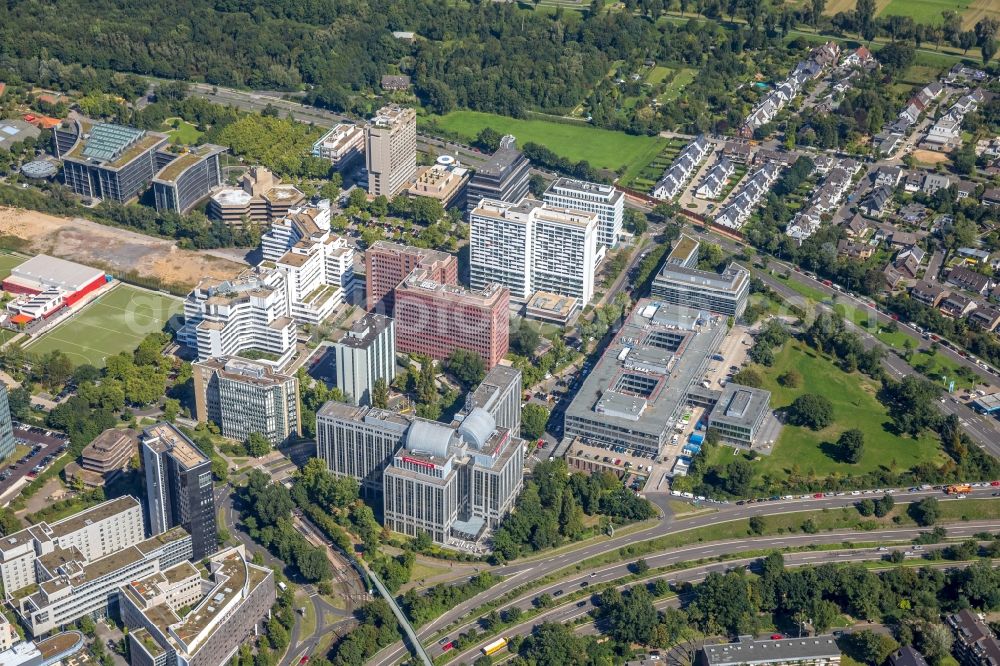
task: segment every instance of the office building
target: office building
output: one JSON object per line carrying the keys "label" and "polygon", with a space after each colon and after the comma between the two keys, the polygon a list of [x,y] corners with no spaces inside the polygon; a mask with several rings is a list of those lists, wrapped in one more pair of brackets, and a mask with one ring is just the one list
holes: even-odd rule
{"label": "office building", "polygon": [[333,344],[336,360],[336,385],[354,404],[365,405],[372,404],[372,397],[376,382],[381,379],[389,386],[396,377],[395,342],[395,325],[393,319],[374,313],[369,313],[354,323],[341,339]]}
{"label": "office building", "polygon": [[448,359],[457,348],[477,353],[489,369],[498,364],[509,349],[509,309],[510,293],[506,287],[493,283],[480,290],[471,290],[452,284],[444,284],[433,280],[426,270],[418,269],[409,275],[395,290],[394,318],[396,325],[396,344],[398,350],[405,353],[424,354],[438,360]]}
{"label": "office building", "polygon": [[568,325],[576,314],[581,310],[579,299],[550,292],[536,291],[526,303],[524,313],[525,317],[562,326]]}
{"label": "office building", "polygon": [[962,666],[997,666],[1000,662],[1000,642],[988,624],[971,609],[966,608],[946,618],[955,636],[953,651]]}
{"label": "office building", "polygon": [[469,181],[467,188],[467,211],[471,213],[483,198],[511,203],[518,203],[529,193],[530,169],[530,161],[516,147],[516,138],[506,134],[501,140],[498,150],[491,156],[487,162],[478,167]]}
{"label": "office building", "polygon": [[179,341],[196,351],[198,359],[203,361],[214,357],[248,356],[277,368],[283,368],[294,355],[297,327],[295,321],[289,316],[283,274],[276,270],[248,269],[235,278],[228,280],[205,278],[189,293],[184,302],[185,323],[178,334]]}
{"label": "office building", "polygon": [[12,418],[9,405],[8,389],[5,383],[0,380],[0,461],[4,460],[12,455],[16,445],[13,430]]}
{"label": "office building", "polygon": [[182,526],[192,537],[193,559],[199,560],[217,551],[217,525],[210,459],[173,425],[162,422],[144,429],[141,440],[141,447],[150,530],[153,535],[161,534],[176,526]]}
{"label": "office building", "polygon": [[525,302],[538,290],[577,298],[582,308],[593,298],[597,254],[598,218],[597,213],[558,208],[528,198],[516,204],[484,199],[470,214],[470,280],[473,288],[482,288],[491,283],[500,283],[509,289],[514,301]]}
{"label": "office building", "polygon": [[220,156],[227,148],[210,144],[204,144],[190,149],[176,157],[173,161],[158,172],[153,179],[153,190],[156,209],[160,211],[170,211],[180,214],[186,214],[200,201],[209,195],[212,190],[224,182],[220,161]]}
{"label": "office building", "polygon": [[733,263],[720,274],[696,269],[698,241],[683,235],[654,278],[651,290],[651,296],[666,303],[695,311],[702,311],[736,318],[740,317],[745,309],[749,293],[750,278],[749,271]]}
{"label": "office building", "polygon": [[191,558],[191,538],[181,527],[144,541],[142,507],[134,497],[126,496],[105,502],[53,523],[41,522],[26,529],[6,536],[0,544],[0,571],[7,600],[20,616],[33,636],[40,636],[85,616],[97,617],[106,613],[115,588],[135,574],[143,574]]}
{"label": "office building", "polygon": [[221,188],[211,195],[207,209],[208,217],[234,227],[241,227],[245,221],[265,225],[288,214],[291,209],[301,206],[305,198],[303,193],[291,184],[284,184],[267,169],[261,166],[253,166],[241,177],[239,186]]}
{"label": "office building", "polygon": [[6,309],[13,314],[12,323],[23,324],[50,316],[63,308],[72,306],[106,285],[109,279],[102,270],[46,255],[37,255],[12,269],[9,276],[2,283],[4,291],[16,295],[15,299],[7,303]]}
{"label": "office building", "polygon": [[520,387],[520,376],[500,378],[467,404],[484,401],[488,406],[475,406],[461,413],[451,426],[369,407],[359,407],[333,402],[325,404],[317,414],[317,454],[334,474],[357,478],[367,496],[383,497],[385,527],[413,537],[423,530],[437,543],[446,544],[452,539],[479,540],[488,529],[495,528],[512,507],[522,485],[524,443],[508,428],[499,425],[488,407],[506,418],[511,386]]}
{"label": "office building", "polygon": [[123,203],[135,198],[147,188],[157,172],[173,160],[175,156],[163,150],[169,138],[165,134],[109,123],[95,123],[81,119],[74,121],[75,138],[70,148],[59,156],[63,159],[63,175],[66,185],[79,195],[93,199],[108,199]]}
{"label": "office building", "polygon": [[555,207],[596,213],[598,217],[598,243],[608,249],[617,247],[622,231],[624,212],[624,193],[609,185],[588,182],[564,177],[554,180],[543,195],[544,202]]}
{"label": "office building", "polygon": [[369,194],[374,197],[383,196],[391,199],[407,186],[416,177],[416,115],[414,109],[401,107],[396,105],[389,105],[379,110],[375,117],[371,119],[365,129],[365,153]]}
{"label": "office building", "polygon": [[731,383],[725,386],[720,397],[708,416],[707,427],[717,433],[720,441],[739,446],[749,447],[757,441],[760,432],[770,412],[770,391]]}
{"label": "office building", "polygon": [[214,358],[192,364],[196,419],[202,422],[208,421],[218,425],[223,436],[241,442],[255,432],[264,436],[275,447],[301,432],[298,378],[279,373],[270,366],[241,358]]}
{"label": "office building", "polygon": [[698,653],[697,666],[838,666],[841,661],[841,651],[834,636],[827,635],[769,640],[755,640],[749,636],[741,636],[737,642],[717,645],[705,645]]}
{"label": "office building", "polygon": [[365,129],[352,123],[339,123],[313,144],[312,155],[329,161],[335,169],[341,170],[350,165],[357,159],[363,156],[365,148]]}
{"label": "office building", "polygon": [[446,155],[438,158],[437,162],[433,165],[418,168],[415,182],[408,187],[406,191],[411,196],[420,196],[435,199],[441,202],[443,208],[447,209],[453,207],[464,209],[466,205],[466,188],[469,178],[469,170],[456,163],[453,157]]}
{"label": "office building", "polygon": [[728,331],[726,318],[681,310],[652,299],[644,299],[639,301],[582,384],[565,414],[565,436],[591,443],[622,447],[645,454],[659,455],[673,425],[687,406],[690,393],[702,379]]}
{"label": "office building", "polygon": [[258,634],[258,624],[265,620],[276,598],[274,575],[270,569],[249,562],[241,545],[216,554],[208,560],[209,576],[204,580],[199,569],[186,562],[129,582],[118,589],[122,618],[129,631],[131,666],[217,666],[228,663],[240,646]]}
{"label": "office building", "polygon": [[424,270],[430,279],[440,283],[452,285],[457,284],[458,262],[455,256],[444,252],[402,245],[384,241],[376,241],[365,253],[366,273],[366,309],[393,317],[394,293],[397,286],[418,267]]}
{"label": "office building", "polygon": [[467,394],[464,406],[465,412],[471,412],[478,407],[487,411],[499,427],[508,429],[517,436],[520,432],[521,422],[522,376],[520,371],[512,367],[498,365],[489,371],[476,389]]}
{"label": "office building", "polygon": [[72,462],[65,467],[64,473],[68,479],[78,480],[90,487],[99,487],[104,485],[105,481],[127,467],[138,450],[138,432],[131,429],[108,428],[82,450],[80,463]]}

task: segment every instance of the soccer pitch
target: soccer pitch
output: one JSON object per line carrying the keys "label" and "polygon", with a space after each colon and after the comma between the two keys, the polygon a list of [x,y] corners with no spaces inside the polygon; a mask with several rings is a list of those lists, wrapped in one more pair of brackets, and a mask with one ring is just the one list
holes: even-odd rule
{"label": "soccer pitch", "polygon": [[182,311],[182,302],[177,298],[145,290],[126,284],[119,284],[52,329],[46,332],[25,347],[26,351],[40,356],[56,349],[65,353],[75,365],[90,364],[102,369],[105,365],[105,359],[121,352],[134,350],[145,336],[152,332],[160,331],[171,316]]}

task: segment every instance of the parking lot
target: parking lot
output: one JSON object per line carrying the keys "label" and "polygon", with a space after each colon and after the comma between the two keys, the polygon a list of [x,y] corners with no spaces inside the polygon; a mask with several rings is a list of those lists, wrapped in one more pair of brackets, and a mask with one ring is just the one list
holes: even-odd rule
{"label": "parking lot", "polygon": [[0,472],[0,495],[6,492],[23,479],[33,478],[51,464],[54,459],[67,450],[68,442],[63,434],[15,422],[14,427],[14,435],[16,444],[32,447],[28,454],[19,459],[9,459],[5,467]]}

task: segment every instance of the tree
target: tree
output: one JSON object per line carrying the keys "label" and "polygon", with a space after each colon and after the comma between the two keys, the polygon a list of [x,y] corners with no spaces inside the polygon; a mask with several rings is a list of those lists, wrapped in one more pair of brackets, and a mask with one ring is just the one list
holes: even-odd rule
{"label": "tree", "polygon": [[535,441],[544,435],[546,426],[549,418],[549,411],[541,405],[534,403],[528,403],[522,408],[521,429],[521,437],[527,440]]}
{"label": "tree", "polygon": [[727,470],[725,481],[725,487],[726,491],[733,495],[739,496],[743,496],[748,493],[753,477],[754,471],[750,462],[740,457],[729,463]]}
{"label": "tree", "polygon": [[778,382],[783,386],[790,388],[796,388],[800,386],[802,382],[802,376],[796,369],[790,369],[778,376]]}
{"label": "tree", "polygon": [[372,405],[381,409],[385,409],[388,407],[389,395],[389,390],[388,385],[385,379],[380,377],[374,382],[372,393]]}
{"label": "tree", "polygon": [[855,12],[855,17],[860,35],[867,41],[871,41],[875,36],[875,17],[876,5],[875,0],[857,0]]}
{"label": "tree", "polygon": [[751,533],[758,536],[763,534],[766,528],[766,523],[764,518],[759,515],[754,515],[749,519],[748,523]]}
{"label": "tree", "polygon": [[843,460],[852,464],[856,464],[861,461],[864,451],[864,433],[857,429],[850,429],[841,434],[838,439],[837,446],[840,455]]}
{"label": "tree", "polygon": [[856,507],[860,515],[867,517],[872,516],[875,512],[875,502],[867,497],[856,504]]}
{"label": "tree", "polygon": [[809,428],[813,430],[820,430],[833,423],[833,406],[829,399],[824,396],[813,394],[804,394],[795,399],[789,409],[789,423]]}
{"label": "tree", "polygon": [[510,331],[509,340],[510,346],[517,354],[528,357],[532,357],[540,341],[540,336],[538,330],[534,327],[529,325],[522,320],[519,325]]}
{"label": "tree", "polygon": [[253,457],[261,457],[268,454],[271,450],[271,443],[261,433],[253,432],[248,437],[244,444],[247,454]]}
{"label": "tree", "polygon": [[474,144],[483,150],[490,153],[496,152],[499,146],[502,135],[491,127],[484,127],[477,135]]}
{"label": "tree", "polygon": [[763,384],[763,378],[757,370],[751,367],[746,367],[737,372],[732,379],[733,383],[754,388],[760,388]]}
{"label": "tree", "polygon": [[915,503],[910,504],[908,510],[909,515],[921,526],[931,526],[935,524],[940,516],[940,506],[937,498],[933,497],[927,497]]}
{"label": "tree", "polygon": [[886,493],[882,498],[874,501],[874,514],[878,517],[883,517],[889,514],[894,507],[894,500],[892,496]]}
{"label": "tree", "polygon": [[463,349],[456,349],[452,353],[447,362],[448,371],[460,382],[468,387],[475,385],[481,382],[486,373],[485,363],[480,355],[476,352]]}
{"label": "tree", "polygon": [[898,648],[898,644],[890,637],[866,629],[848,635],[848,653],[857,660],[876,666],[880,666],[894,650]]}

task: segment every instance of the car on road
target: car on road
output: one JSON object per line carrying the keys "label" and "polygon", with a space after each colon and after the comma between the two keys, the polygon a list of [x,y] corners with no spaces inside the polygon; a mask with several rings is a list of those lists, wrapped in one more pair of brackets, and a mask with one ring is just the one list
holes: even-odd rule
{"label": "car on road", "polygon": [[446,636],[438,641],[438,644],[442,646],[449,642],[450,642],[451,638]]}
{"label": "car on road", "polygon": [[448,641],[440,647],[442,647],[442,652],[447,652],[455,647],[454,643],[452,641]]}
{"label": "car on road", "polygon": [[589,586],[589,581],[583,581],[579,584],[581,588],[585,588]]}
{"label": "car on road", "polygon": [[299,666],[303,666],[305,664],[309,661],[309,655],[304,655],[298,662]]}
{"label": "car on road", "polygon": [[777,640],[782,639],[785,637],[781,634],[774,633],[769,637],[773,640]]}
{"label": "car on road", "polygon": [[822,493],[815,493],[813,496],[814,499],[822,499],[824,496],[824,494]]}
{"label": "car on road", "polygon": [[564,591],[562,590],[558,590],[553,593],[553,597],[558,597],[564,594]]}
{"label": "car on road", "polygon": [[576,605],[577,608],[582,608],[586,606],[588,602],[585,600],[581,600],[583,601],[579,601]]}

